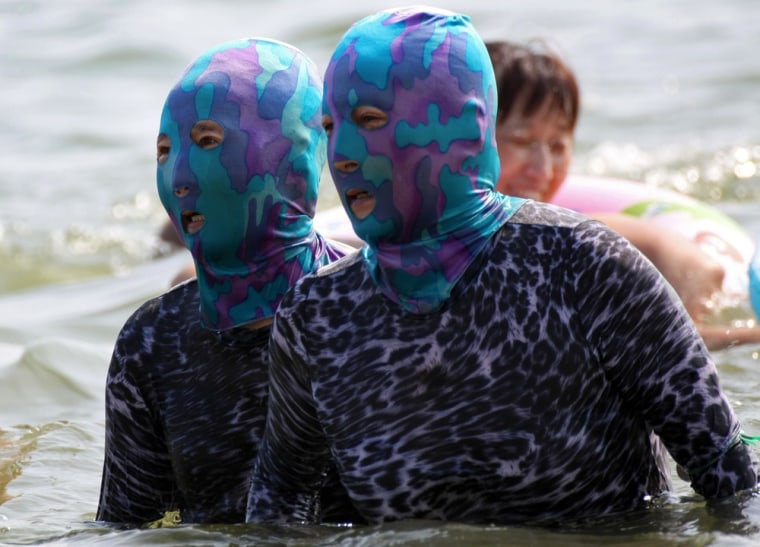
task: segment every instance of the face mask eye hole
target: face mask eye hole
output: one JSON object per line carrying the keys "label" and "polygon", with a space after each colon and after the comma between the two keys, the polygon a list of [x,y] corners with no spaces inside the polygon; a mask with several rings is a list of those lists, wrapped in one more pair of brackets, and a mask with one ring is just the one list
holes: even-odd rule
{"label": "face mask eye hole", "polygon": [[160,134],[157,140],[157,159],[158,163],[162,163],[166,161],[168,157],[171,150],[171,141],[169,137],[164,134]]}
{"label": "face mask eye hole", "polygon": [[358,106],[352,112],[352,119],[359,127],[370,130],[374,129],[378,129],[386,125],[388,121],[388,117],[387,113],[380,109],[372,106]]}
{"label": "face mask eye hole", "polygon": [[327,136],[330,136],[332,132],[333,126],[333,122],[332,118],[328,115],[324,115],[322,118],[322,126],[326,132]]}
{"label": "face mask eye hole", "polygon": [[190,191],[189,187],[185,186],[174,190],[174,195],[179,198],[182,198],[188,195]]}
{"label": "face mask eye hole", "polygon": [[217,122],[210,120],[200,120],[192,127],[190,134],[191,139],[196,145],[205,150],[210,150],[220,145],[224,140],[224,130]]}

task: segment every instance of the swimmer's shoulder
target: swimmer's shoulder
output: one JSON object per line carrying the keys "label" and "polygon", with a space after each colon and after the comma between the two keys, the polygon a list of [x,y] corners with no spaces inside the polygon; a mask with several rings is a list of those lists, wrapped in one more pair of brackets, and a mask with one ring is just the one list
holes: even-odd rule
{"label": "swimmer's shoulder", "polygon": [[362,267],[362,258],[359,250],[355,249],[351,253],[325,265],[321,266],[314,272],[301,277],[284,297],[279,306],[277,312],[277,316],[287,316],[305,302],[322,301],[329,294],[347,294],[353,291],[363,278],[364,272],[355,272],[355,267]]}
{"label": "swimmer's shoulder", "polygon": [[566,228],[573,229],[582,224],[587,223],[599,224],[585,215],[579,212],[549,203],[532,200],[527,200],[515,213],[509,220],[510,223],[517,224],[543,226],[548,226],[558,228]]}
{"label": "swimmer's shoulder", "polygon": [[146,301],[135,310],[128,321],[150,324],[160,320],[164,320],[168,316],[175,316],[182,317],[189,310],[193,310],[196,314],[199,303],[199,295],[196,277],[181,282],[167,290],[163,293]]}

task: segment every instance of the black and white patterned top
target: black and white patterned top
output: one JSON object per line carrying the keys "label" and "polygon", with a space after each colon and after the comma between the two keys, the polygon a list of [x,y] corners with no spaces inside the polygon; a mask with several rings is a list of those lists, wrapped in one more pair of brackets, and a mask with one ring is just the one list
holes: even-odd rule
{"label": "black and white patterned top", "polygon": [[[216,332],[200,326],[198,283],[194,280],[178,286],[141,306],[126,322],[115,344],[106,384],[106,427],[105,456],[97,520],[116,523],[143,524],[163,517],[165,512],[179,510],[183,522],[235,523],[244,521],[249,478],[264,426],[267,404],[269,327],[253,330],[242,327]],[[357,520],[339,483],[334,482],[326,493],[333,501],[327,501],[336,520]]]}
{"label": "black and white patterned top", "polygon": [[333,464],[359,513],[370,523],[409,518],[508,523],[582,517],[634,509],[669,488],[668,466],[659,451],[660,438],[678,464],[691,471],[692,488],[707,497],[723,497],[757,484],[757,461],[746,445],[736,441],[740,425],[721,389],[713,361],[680,302],[650,263],[621,236],[581,215],[546,204],[527,202],[505,225],[466,272],[441,311],[424,315],[404,312],[375,288],[359,255],[348,256],[301,280],[281,304],[273,327],[270,414],[250,490],[249,521],[319,521],[319,492],[326,470]]}

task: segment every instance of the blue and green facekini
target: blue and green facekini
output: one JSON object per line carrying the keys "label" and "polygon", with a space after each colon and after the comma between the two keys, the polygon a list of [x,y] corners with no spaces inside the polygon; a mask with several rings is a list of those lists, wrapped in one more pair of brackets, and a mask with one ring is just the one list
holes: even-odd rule
{"label": "blue and green facekini", "polygon": [[[321,123],[322,84],[314,65],[302,52],[286,44],[265,39],[249,39],[221,45],[202,54],[186,71],[167,97],[160,122],[160,133],[170,138],[170,153],[157,166],[158,191],[162,202],[193,257],[198,277],[203,325],[220,331],[272,316],[285,292],[301,277],[337,257],[313,230],[312,222],[325,155],[325,138]],[[193,132],[210,120],[223,127],[223,140],[217,147],[193,140]]]}
{"label": "blue and green facekini", "polygon": [[[323,110],[334,122],[328,142],[328,160],[336,188],[358,236],[367,244],[362,253],[375,283],[387,296],[411,312],[422,313],[436,310],[449,298],[451,290],[488,240],[524,201],[504,196],[493,191],[500,170],[495,140],[496,88],[492,66],[485,46],[466,16],[426,7],[411,7],[380,12],[356,22],[342,38],[327,67]],[[377,202],[370,215],[360,220],[352,214],[347,192],[356,188],[373,194]],[[357,123],[354,108],[372,105],[388,114],[388,122],[380,128],[368,129]],[[360,167],[348,174],[335,167],[335,161],[355,160]]]}

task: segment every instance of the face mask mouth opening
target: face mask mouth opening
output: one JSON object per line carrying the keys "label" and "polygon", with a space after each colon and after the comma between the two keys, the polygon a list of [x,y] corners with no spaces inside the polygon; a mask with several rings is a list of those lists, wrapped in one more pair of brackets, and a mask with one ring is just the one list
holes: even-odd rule
{"label": "face mask mouth opening", "polygon": [[181,215],[181,221],[183,230],[187,235],[192,235],[201,230],[205,223],[205,216],[200,212],[192,210],[183,211]]}
{"label": "face mask mouth opening", "polygon": [[375,205],[375,196],[368,191],[357,188],[350,188],[345,194],[347,204],[352,213],[360,220],[367,217],[372,211]]}

